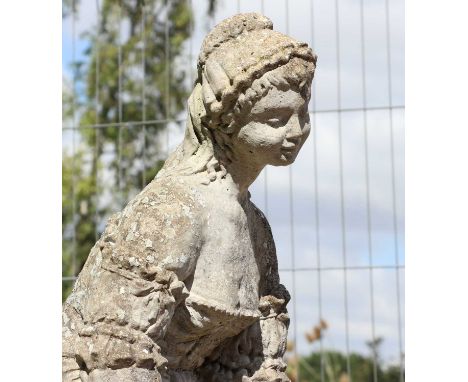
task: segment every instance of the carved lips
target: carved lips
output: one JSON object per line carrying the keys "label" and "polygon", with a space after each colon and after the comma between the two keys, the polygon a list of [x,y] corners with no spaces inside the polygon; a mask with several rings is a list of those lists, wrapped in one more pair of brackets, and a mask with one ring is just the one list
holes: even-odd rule
{"label": "carved lips", "polygon": [[288,159],[297,155],[298,150],[300,146],[301,145],[293,145],[291,146],[282,146],[281,149],[281,153]]}

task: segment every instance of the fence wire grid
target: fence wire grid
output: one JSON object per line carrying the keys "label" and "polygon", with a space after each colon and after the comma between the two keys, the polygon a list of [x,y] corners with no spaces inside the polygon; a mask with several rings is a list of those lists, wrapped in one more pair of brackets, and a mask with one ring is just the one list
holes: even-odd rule
{"label": "fence wire grid", "polygon": [[[68,107],[63,120],[63,146],[68,182],[64,194],[64,257],[68,261],[61,278],[64,288],[72,285],[80,270],[83,254],[91,249],[80,246],[98,238],[109,215],[123,208],[128,200],[153,178],[153,172],[183,138],[185,113],[177,98],[184,98],[196,75],[196,58],[204,35],[219,21],[238,12],[261,12],[272,19],[275,29],[308,43],[319,56],[309,109],[313,130],[295,163],[287,168],[266,168],[251,189],[252,199],[265,213],[270,221],[277,248],[281,279],[291,293],[288,359],[290,364],[304,363],[303,357],[313,352],[320,352],[320,367],[314,380],[329,381],[329,349],[345,354],[347,378],[335,381],[352,381],[352,354],[369,354],[372,359],[372,381],[383,380],[378,369],[392,364],[399,367],[398,381],[404,381],[404,108],[404,0],[340,0],[216,1],[213,14],[209,14],[210,0],[141,1],[138,16],[140,25],[130,25],[127,18],[130,6],[127,1],[75,0],[64,3],[63,34],[63,62],[64,100]],[[157,52],[156,70],[149,63],[151,52]],[[295,381],[307,381],[300,374],[303,368],[296,367]],[[113,18],[113,28],[103,23],[103,15]],[[175,19],[185,24],[183,32],[177,30]],[[159,25],[156,32],[146,26],[152,22]],[[109,118],[100,119],[107,107]],[[182,43],[177,42],[176,35],[185,37]],[[177,84],[186,92],[179,96]],[[153,32],[160,39],[155,44]],[[159,7],[156,18],[153,6]],[[189,18],[179,17],[188,11]],[[110,14],[109,7],[117,7]]]}

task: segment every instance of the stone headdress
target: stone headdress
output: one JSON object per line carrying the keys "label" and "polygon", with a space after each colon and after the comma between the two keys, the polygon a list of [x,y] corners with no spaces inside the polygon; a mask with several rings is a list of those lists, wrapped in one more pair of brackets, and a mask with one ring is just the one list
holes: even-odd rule
{"label": "stone headdress", "polygon": [[235,131],[238,115],[244,113],[273,86],[279,86],[285,80],[266,75],[273,70],[284,65],[292,65],[289,75],[297,80],[299,87],[310,87],[314,72],[317,57],[307,45],[272,29],[273,25],[270,19],[258,13],[237,14],[221,22],[208,34],[203,42],[198,60],[198,77],[188,103],[189,115],[187,121],[187,127],[184,141],[168,159],[160,174],[168,175],[177,169],[178,174],[191,174],[207,170],[218,163],[214,157],[213,130],[230,134]]}

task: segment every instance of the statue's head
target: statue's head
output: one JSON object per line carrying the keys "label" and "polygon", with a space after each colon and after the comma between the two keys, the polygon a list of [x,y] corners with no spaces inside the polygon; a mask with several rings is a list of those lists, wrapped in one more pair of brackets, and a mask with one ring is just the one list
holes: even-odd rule
{"label": "statue's head", "polygon": [[[198,77],[189,102],[190,117],[186,137],[182,149],[184,158],[202,153],[211,151],[215,159],[207,162],[216,163],[241,158],[261,166],[268,165],[286,165],[292,163],[310,131],[309,117],[307,108],[310,97],[310,90],[315,68],[316,56],[306,44],[273,30],[271,20],[257,13],[249,13],[234,16],[219,23],[206,37],[202,45],[198,61]],[[212,149],[199,150],[204,146]]]}

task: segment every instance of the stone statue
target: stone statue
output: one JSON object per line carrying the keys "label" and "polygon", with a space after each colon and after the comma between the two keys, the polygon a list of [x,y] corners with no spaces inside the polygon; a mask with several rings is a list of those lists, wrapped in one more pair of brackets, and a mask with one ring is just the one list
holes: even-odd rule
{"label": "stone statue", "polygon": [[63,377],[64,381],[113,382],[139,381],[235,382],[288,381],[283,360],[289,322],[286,305],[290,297],[284,286],[280,284],[274,243],[269,225],[264,215],[250,200],[248,188],[266,165],[283,166],[293,163],[310,130],[308,107],[316,57],[307,45],[273,30],[270,19],[256,13],[236,15],[218,24],[204,40],[198,60],[198,77],[188,103],[188,116],[184,141],[168,159],[156,178],[120,212],[109,218],[105,231],[93,248],[71,294],[63,305]]}

